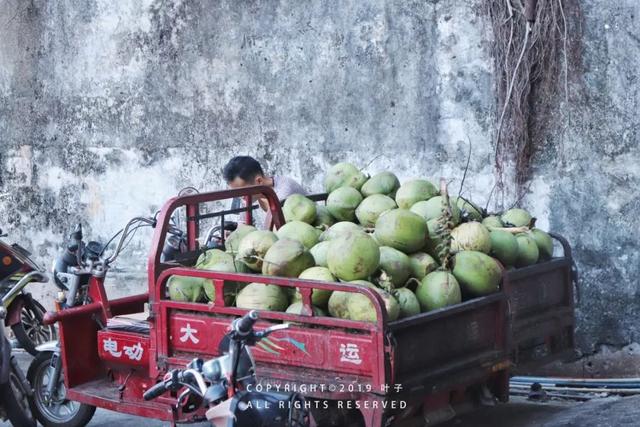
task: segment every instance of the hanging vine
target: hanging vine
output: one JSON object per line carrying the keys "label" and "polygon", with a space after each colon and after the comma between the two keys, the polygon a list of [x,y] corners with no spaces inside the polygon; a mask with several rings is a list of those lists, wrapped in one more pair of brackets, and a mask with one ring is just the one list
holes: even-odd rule
{"label": "hanging vine", "polygon": [[496,76],[496,89],[497,107],[496,128],[494,137],[496,182],[498,199],[497,204],[501,209],[510,201],[521,199],[526,190],[526,184],[530,178],[531,158],[543,143],[549,123],[551,109],[558,106],[558,92],[564,91],[564,103],[569,101],[568,27],[567,6],[577,11],[577,4],[572,0],[485,0],[494,35],[493,54]]}

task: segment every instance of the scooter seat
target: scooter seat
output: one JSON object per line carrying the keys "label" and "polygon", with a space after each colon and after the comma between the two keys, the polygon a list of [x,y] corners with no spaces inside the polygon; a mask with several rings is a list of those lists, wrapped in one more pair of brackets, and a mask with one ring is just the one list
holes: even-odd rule
{"label": "scooter seat", "polygon": [[149,322],[143,320],[135,319],[124,317],[116,317],[108,319],[107,324],[107,330],[127,332],[140,334],[149,335],[150,331],[150,326]]}

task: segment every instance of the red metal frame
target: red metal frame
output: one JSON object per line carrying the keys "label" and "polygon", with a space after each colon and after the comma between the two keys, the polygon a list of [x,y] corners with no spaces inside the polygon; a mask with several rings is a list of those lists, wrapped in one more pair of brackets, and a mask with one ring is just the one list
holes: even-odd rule
{"label": "red metal frame", "polygon": [[[260,327],[283,321],[295,324],[288,330],[275,333],[264,347],[254,347],[254,355],[258,364],[258,375],[265,384],[334,384],[335,389],[309,390],[307,395],[317,398],[383,402],[403,398],[428,410],[437,401],[452,401],[460,398],[467,386],[482,383],[490,384],[502,399],[507,399],[511,328],[509,274],[503,274],[502,291],[454,306],[389,323],[383,299],[373,290],[352,285],[248,274],[215,272],[159,263],[171,216],[176,209],[185,206],[187,218],[187,245],[190,251],[197,251],[199,210],[202,203],[241,197],[251,206],[252,197],[260,195],[268,200],[275,228],[280,227],[284,221],[279,201],[271,188],[263,186],[245,188],[177,197],[168,200],[160,211],[148,263],[149,293],[108,301],[102,279],[91,278],[90,287],[91,304],[47,314],[46,322],[60,322],[60,339],[69,399],[121,412],[179,422],[188,421],[194,416],[171,411],[172,396],[163,396],[151,402],[144,402],[141,395],[170,369],[183,366],[194,356],[217,356],[219,342],[233,318],[245,314],[247,310],[226,306],[222,296],[225,281],[262,283],[300,289],[304,309],[302,315],[266,311],[261,313]],[[375,308],[377,321],[372,323],[314,316],[310,306],[313,289],[361,293],[367,296]],[[166,281],[173,275],[200,277],[212,280],[216,290],[216,299],[208,304],[170,301],[166,296]],[[104,329],[112,316],[141,313],[147,301],[150,308],[148,335]],[[383,425],[387,416],[385,409],[362,409],[367,427]],[[123,360],[114,355],[126,345],[130,349],[139,344],[138,353],[127,353],[141,359],[135,361]],[[402,391],[384,390],[385,385],[393,386],[397,381],[403,384]],[[248,208],[245,216],[250,220],[252,211]]]}
{"label": "red metal frame", "polygon": [[[244,188],[223,190],[215,192],[203,193],[171,198],[163,206],[157,218],[157,224],[152,241],[150,255],[148,259],[148,274],[150,298],[152,302],[158,300],[158,291],[156,281],[163,267],[160,262],[163,245],[166,238],[171,216],[176,209],[183,206],[187,206],[188,223],[187,232],[187,244],[190,250],[195,250],[197,243],[197,227],[196,222],[199,204],[235,198],[243,198],[250,201],[253,196],[262,196],[267,199],[274,225],[277,229],[285,223],[279,200],[272,188],[265,186],[252,186]],[[251,210],[247,209],[247,219],[251,220]]]}
{"label": "red metal frame", "polygon": [[[335,318],[298,315],[278,312],[263,312],[260,317],[266,321],[284,321],[300,323],[309,328],[322,326],[334,329],[330,337],[324,329],[320,335],[316,334],[319,329],[306,331],[307,334],[315,334],[315,339],[334,339],[338,336],[345,339],[351,335],[340,331],[346,329],[356,330],[370,336],[373,352],[367,355],[369,361],[365,364],[370,368],[373,386],[380,387],[386,377],[386,366],[380,359],[385,354],[383,341],[381,335],[387,322],[387,317],[383,301],[378,293],[370,289],[352,285],[247,274],[222,273],[184,268],[173,268],[163,271],[157,282],[161,289],[171,275],[176,275],[209,278],[214,280],[217,295],[223,295],[222,291],[224,280],[232,280],[236,282],[254,282],[300,288],[304,304],[311,313],[311,289],[335,290],[362,293],[372,301],[376,311],[378,322],[372,323],[359,322]],[[165,299],[155,304],[158,311],[154,311],[155,327],[152,336],[152,346],[155,350],[156,360],[152,361],[151,374],[161,374],[166,368],[166,361],[170,365],[184,363],[185,358],[172,358],[169,335],[171,330],[168,320],[179,310],[188,311],[195,315],[229,315],[234,317],[245,314],[248,310],[224,306],[224,301],[220,298],[210,304],[177,302]],[[229,324],[229,317],[215,324],[223,331]],[[290,334],[295,334],[297,329],[304,329],[295,326]],[[215,346],[209,354],[213,355],[218,352]],[[355,374],[363,370],[356,369]]]}

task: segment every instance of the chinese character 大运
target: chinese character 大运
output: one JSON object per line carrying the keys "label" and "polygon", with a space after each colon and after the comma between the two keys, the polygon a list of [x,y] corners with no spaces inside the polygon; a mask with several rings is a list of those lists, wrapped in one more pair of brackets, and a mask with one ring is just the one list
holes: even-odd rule
{"label": "chinese character \u5927\u8fd0", "polygon": [[123,348],[125,353],[129,358],[131,360],[137,360],[137,361],[141,360],[141,359],[143,355],[143,349],[141,343],[138,343],[132,346],[124,346]]}
{"label": "chinese character \u5927\u8fd0", "polygon": [[118,342],[110,338],[103,340],[103,350],[111,354],[111,356],[115,357],[120,358],[122,353],[121,351],[118,351]]}
{"label": "chinese character \u5927\u8fd0", "polygon": [[201,340],[195,336],[198,332],[198,330],[191,327],[189,323],[187,323],[186,327],[184,327],[180,328],[180,332],[184,334],[179,338],[181,342],[186,342],[189,340],[196,344]]}
{"label": "chinese character \u5927\u8fd0", "polygon": [[340,344],[340,350],[341,356],[340,361],[343,362],[353,363],[354,364],[359,365],[363,362],[359,354],[359,348],[357,344],[347,343],[349,344]]}

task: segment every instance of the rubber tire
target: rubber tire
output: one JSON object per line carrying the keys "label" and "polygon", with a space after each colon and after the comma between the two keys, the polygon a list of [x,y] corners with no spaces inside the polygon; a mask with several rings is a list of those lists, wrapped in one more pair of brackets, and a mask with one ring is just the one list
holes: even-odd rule
{"label": "rubber tire", "polygon": [[[37,356],[38,352],[36,349],[37,346],[43,343],[38,344],[33,342],[29,337],[26,331],[23,326],[22,322],[12,326],[11,328],[17,340],[20,344],[22,348],[33,356]],[[31,307],[32,311],[35,310],[41,311],[40,312],[43,317],[46,312],[44,308],[39,302],[32,298],[33,307]],[[53,340],[57,339],[57,334],[54,333]],[[52,328],[54,326],[49,326]]]}
{"label": "rubber tire", "polygon": [[[8,419],[12,425],[17,426],[32,427],[36,427],[36,421],[31,411],[26,412],[19,403],[10,383],[0,385],[0,402],[1,402]],[[13,375],[11,372],[9,376]]]}
{"label": "rubber tire", "polygon": [[[44,415],[40,413],[35,402],[35,395],[30,401],[31,410],[33,414],[44,427],[84,427],[90,422],[96,410],[96,407],[91,405],[81,404],[79,411],[73,419],[67,422],[61,423],[53,422],[47,419]],[[35,376],[44,367],[41,365],[49,365],[52,356],[52,352],[43,352],[37,354],[37,355],[30,365],[27,374],[27,378],[32,385],[35,384]],[[34,394],[37,392],[34,389]]]}

